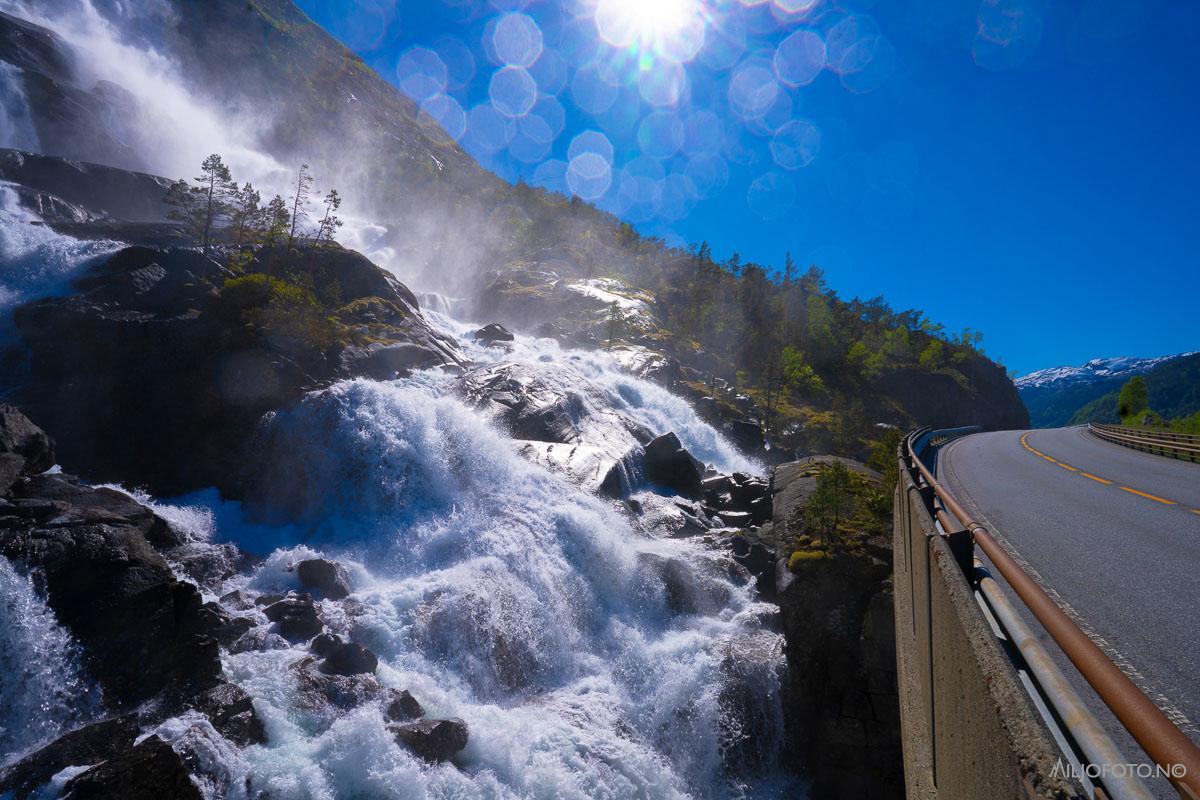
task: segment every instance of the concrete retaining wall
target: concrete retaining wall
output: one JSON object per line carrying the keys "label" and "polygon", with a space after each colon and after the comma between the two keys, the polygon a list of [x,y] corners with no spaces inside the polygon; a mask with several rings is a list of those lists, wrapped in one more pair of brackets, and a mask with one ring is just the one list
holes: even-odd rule
{"label": "concrete retaining wall", "polygon": [[970,563],[972,544],[967,533],[943,536],[936,531],[923,496],[902,464],[894,511],[894,563],[897,658],[907,797],[952,800],[1019,798],[1087,798],[1083,786],[1051,774],[1060,754],[977,601],[961,565]]}

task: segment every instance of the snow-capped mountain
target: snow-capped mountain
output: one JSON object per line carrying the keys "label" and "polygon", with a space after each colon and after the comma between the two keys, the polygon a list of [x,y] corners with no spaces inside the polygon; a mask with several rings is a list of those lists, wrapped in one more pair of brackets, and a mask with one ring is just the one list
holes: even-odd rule
{"label": "snow-capped mountain", "polygon": [[1061,366],[1039,370],[1015,379],[1014,383],[1019,390],[1036,387],[1040,388],[1091,383],[1100,380],[1115,378],[1127,378],[1148,372],[1161,364],[1192,354],[1192,352],[1152,358],[1140,358],[1123,356],[1090,360],[1081,366]]}
{"label": "snow-capped mountain", "polygon": [[1115,392],[1131,377],[1138,375],[1148,375],[1164,366],[1196,354],[1185,353],[1153,358],[1118,357],[1094,359],[1080,366],[1053,367],[1034,372],[1013,381],[1030,415],[1031,424],[1035,427],[1054,427],[1069,424],[1084,406],[1110,393]]}

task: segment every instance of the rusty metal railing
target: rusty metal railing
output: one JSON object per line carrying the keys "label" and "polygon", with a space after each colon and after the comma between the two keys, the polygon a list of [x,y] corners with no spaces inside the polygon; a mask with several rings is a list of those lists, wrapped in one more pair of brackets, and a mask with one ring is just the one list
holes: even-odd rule
{"label": "rusty metal railing", "polygon": [[1089,423],[1089,431],[1100,438],[1126,447],[1182,460],[1200,463],[1200,435],[1185,434],[1166,431],[1142,430],[1124,426]]}
{"label": "rusty metal railing", "polygon": [[922,430],[909,435],[904,444],[907,466],[933,493],[937,501],[930,510],[946,532],[964,529],[1029,610],[1137,743],[1162,770],[1183,798],[1200,800],[1200,750],[1060,608],[1046,593],[1008,554],[983,526],[977,522],[937,480],[921,458],[921,452],[937,432]]}

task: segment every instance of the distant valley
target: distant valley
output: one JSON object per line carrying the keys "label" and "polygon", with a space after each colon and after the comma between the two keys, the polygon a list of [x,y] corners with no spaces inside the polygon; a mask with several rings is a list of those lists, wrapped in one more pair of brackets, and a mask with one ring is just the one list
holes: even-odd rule
{"label": "distant valley", "polygon": [[1034,372],[1013,381],[1028,411],[1033,427],[1044,428],[1091,422],[1117,423],[1116,398],[1122,385],[1134,376],[1145,376],[1149,390],[1151,406],[1167,417],[1183,417],[1200,410],[1200,351],[1153,358],[1118,357],[1094,359],[1080,366],[1053,367]]}

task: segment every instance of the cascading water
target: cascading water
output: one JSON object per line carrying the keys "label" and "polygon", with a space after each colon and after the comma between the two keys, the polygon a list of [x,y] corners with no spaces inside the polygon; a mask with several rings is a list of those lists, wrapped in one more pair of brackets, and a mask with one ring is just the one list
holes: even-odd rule
{"label": "cascading water", "polygon": [[89,683],[80,668],[77,647],[38,594],[29,576],[19,573],[7,559],[0,557],[0,708],[0,763],[79,725],[95,715],[99,708],[99,694]]}
{"label": "cascading water", "polygon": [[[205,492],[158,509],[197,539],[225,539],[268,557],[258,570],[211,588],[212,596],[237,589],[256,595],[302,589],[290,565],[307,557],[333,557],[350,567],[354,592],[348,602],[322,601],[326,626],[379,654],[379,683],[412,691],[432,718],[461,717],[470,727],[470,741],[453,766],[429,766],[396,745],[380,707],[369,705],[335,715],[306,701],[294,666],[307,652],[303,644],[226,655],[225,673],[252,695],[269,733],[269,744],[221,755],[220,739],[208,727],[176,721],[159,732],[177,748],[221,765],[209,770],[212,796],[249,797],[264,789],[274,798],[400,797],[563,798],[797,797],[799,790],[775,769],[782,738],[780,691],[781,639],[767,624],[773,608],[756,600],[752,586],[731,578],[729,557],[694,540],[659,538],[640,533],[615,503],[598,499],[517,455],[507,437],[450,391],[452,376],[426,371],[393,383],[357,380],[338,384],[268,421],[272,438],[288,443],[281,473],[294,477],[296,524],[280,529],[250,523],[240,507]],[[506,357],[580,374],[610,392],[613,402],[657,431],[673,429],[724,469],[753,468],[676,397],[620,371],[603,356],[562,351],[548,342],[520,337]]]}
{"label": "cascading water", "polygon": [[24,80],[21,70],[8,62],[0,61],[0,147],[37,151],[40,147],[25,91]]}
{"label": "cascading water", "polygon": [[115,251],[120,245],[111,241],[87,241],[60,234],[47,226],[37,214],[22,205],[18,187],[6,182],[0,182],[0,326],[4,325],[11,309],[20,303],[60,291],[73,276],[83,271],[97,258]]}

